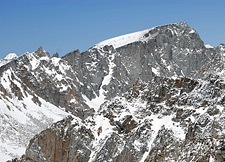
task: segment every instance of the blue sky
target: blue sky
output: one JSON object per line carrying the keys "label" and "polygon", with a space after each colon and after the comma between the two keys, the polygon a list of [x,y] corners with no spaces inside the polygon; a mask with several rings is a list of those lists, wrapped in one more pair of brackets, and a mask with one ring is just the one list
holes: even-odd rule
{"label": "blue sky", "polygon": [[9,53],[14,52],[20,55],[28,51],[33,52],[40,46],[49,51],[51,55],[57,52],[62,56],[71,51],[78,49],[83,52],[95,44],[106,39],[117,36],[150,28],[155,26],[172,23],[181,22],[186,22],[192,27],[197,30],[205,44],[209,44],[216,46],[221,43],[225,43],[225,22],[224,18],[225,14],[225,0],[190,0],[186,1],[182,0],[0,0],[0,59]]}

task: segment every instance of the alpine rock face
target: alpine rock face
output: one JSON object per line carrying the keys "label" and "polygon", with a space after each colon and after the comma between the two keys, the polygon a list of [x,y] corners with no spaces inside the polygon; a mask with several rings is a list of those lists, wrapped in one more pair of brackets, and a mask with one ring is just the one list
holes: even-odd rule
{"label": "alpine rock face", "polygon": [[224,43],[215,48],[209,45],[204,45],[197,32],[186,23],[177,23],[157,27],[150,29],[117,37],[99,43],[82,53],[76,50],[60,58],[57,53],[50,57],[49,53],[41,48],[32,53],[28,52],[17,58],[11,60],[0,67],[0,83],[1,132],[0,161],[4,161],[17,158],[11,161],[91,161],[121,161],[126,162],[135,161],[222,161],[225,157],[225,131],[224,114],[225,96],[224,67],[225,47]]}

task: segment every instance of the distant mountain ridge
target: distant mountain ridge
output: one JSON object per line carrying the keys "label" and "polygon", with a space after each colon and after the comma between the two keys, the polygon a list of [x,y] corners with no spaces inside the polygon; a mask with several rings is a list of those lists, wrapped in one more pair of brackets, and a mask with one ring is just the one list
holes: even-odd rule
{"label": "distant mountain ridge", "polygon": [[13,60],[18,58],[18,56],[14,53],[9,53],[4,59],[0,59],[0,66],[2,66],[8,63]]}
{"label": "distant mountain ridge", "polygon": [[[193,151],[199,149],[194,146],[193,138],[195,134],[199,141],[205,135],[206,127],[213,132],[207,132],[207,138],[214,136],[210,146],[223,137],[223,131],[218,137],[214,137],[225,125],[213,117],[223,118],[224,92],[223,75],[218,68],[223,69],[224,48],[222,44],[217,47],[205,46],[197,32],[186,23],[181,23],[164,25],[114,38],[99,43],[82,53],[76,50],[60,58],[56,55],[52,56],[41,47],[32,53],[28,52],[17,58],[14,54],[7,57],[8,62],[0,67],[0,93],[2,130],[11,130],[9,131],[2,131],[0,140],[3,145],[0,148],[0,154],[4,160],[20,156],[28,142],[32,138],[24,156],[19,160],[26,161],[72,161],[76,160],[83,161],[153,161],[157,160],[166,161],[198,160],[183,153],[190,148],[185,146],[185,142],[192,146]],[[200,160],[216,159],[217,151],[223,145],[216,145],[213,150],[206,149],[207,156],[199,155]],[[162,140],[170,149],[170,153],[163,149]],[[16,149],[21,148],[20,152],[13,151],[8,145],[12,145]],[[179,146],[183,149],[171,152],[175,146]],[[216,123],[218,127],[211,127],[210,123]],[[17,116],[24,116],[22,121]],[[24,132],[31,132],[25,137]],[[10,139],[9,134],[15,134]],[[205,147],[208,140],[203,142]],[[200,126],[193,126],[200,122]],[[41,133],[34,137],[35,133]],[[158,121],[163,124],[157,125]],[[72,115],[64,119],[67,115]],[[54,125],[47,128],[50,124]]]}

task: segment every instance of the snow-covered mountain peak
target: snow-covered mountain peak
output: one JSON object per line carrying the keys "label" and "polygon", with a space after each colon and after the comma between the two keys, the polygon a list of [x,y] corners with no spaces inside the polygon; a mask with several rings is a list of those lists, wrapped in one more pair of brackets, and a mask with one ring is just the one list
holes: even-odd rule
{"label": "snow-covered mountain peak", "polygon": [[111,45],[115,48],[118,48],[125,45],[135,42],[140,41],[144,34],[148,32],[150,30],[149,29],[141,31],[128,34],[120,36],[106,40],[99,43],[94,46],[96,48],[100,48],[105,46],[106,45]]}
{"label": "snow-covered mountain peak", "polygon": [[208,48],[215,48],[209,44],[206,44],[205,47]]}
{"label": "snow-covered mountain peak", "polygon": [[10,53],[3,59],[10,60],[18,58],[17,54],[15,53]]}
{"label": "snow-covered mountain peak", "polygon": [[7,55],[4,59],[0,59],[0,67],[12,61],[13,60],[17,59],[18,57],[15,53],[11,53]]}
{"label": "snow-covered mountain peak", "polygon": [[136,32],[120,36],[105,40],[95,45],[93,48],[101,48],[107,45],[110,46],[112,45],[115,49],[126,45],[132,43],[142,41],[147,41],[159,34],[162,33],[159,31],[166,29],[167,29],[171,30],[172,34],[177,34],[182,32],[179,32],[183,29],[185,29],[189,28],[189,34],[196,33],[198,33],[193,29],[185,22],[180,22],[182,23],[176,23],[164,25],[159,26],[148,29],[141,31]]}

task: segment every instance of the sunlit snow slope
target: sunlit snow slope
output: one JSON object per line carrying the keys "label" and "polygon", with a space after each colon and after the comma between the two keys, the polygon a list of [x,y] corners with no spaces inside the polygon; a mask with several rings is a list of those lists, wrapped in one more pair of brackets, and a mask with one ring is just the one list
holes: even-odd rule
{"label": "sunlit snow slope", "polygon": [[[19,157],[25,153],[25,149],[30,139],[36,134],[44,130],[50,125],[55,122],[61,120],[66,117],[70,113],[66,113],[64,108],[57,107],[49,102],[47,102],[43,99],[35,94],[33,90],[29,89],[26,84],[16,75],[18,75],[16,71],[12,69],[12,65],[7,65],[3,67],[4,71],[1,72],[0,81],[0,161],[4,161],[9,160],[13,158]],[[14,61],[17,61],[14,55],[9,55],[6,60],[9,60],[13,58]],[[35,68],[36,63],[38,63],[38,59],[34,65],[30,68]],[[27,55],[33,55],[31,54],[24,54]]]}

